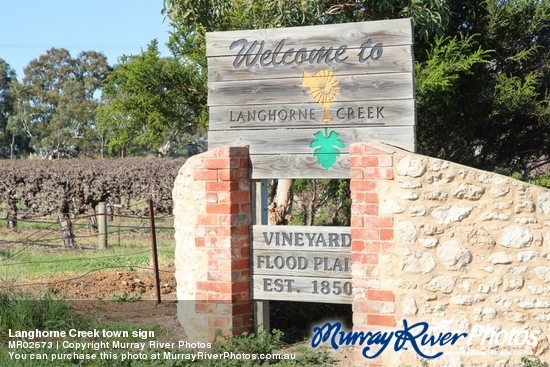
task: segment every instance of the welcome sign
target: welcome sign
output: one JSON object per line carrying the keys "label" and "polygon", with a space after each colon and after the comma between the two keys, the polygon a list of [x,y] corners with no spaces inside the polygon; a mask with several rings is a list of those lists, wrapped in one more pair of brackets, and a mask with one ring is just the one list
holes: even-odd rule
{"label": "welcome sign", "polygon": [[410,19],[276,29],[207,33],[210,123],[208,139],[210,149],[221,146],[249,146],[252,164],[252,179],[281,178],[349,178],[349,147],[351,143],[377,140],[409,150],[415,150],[415,123],[412,64],[412,27]]}

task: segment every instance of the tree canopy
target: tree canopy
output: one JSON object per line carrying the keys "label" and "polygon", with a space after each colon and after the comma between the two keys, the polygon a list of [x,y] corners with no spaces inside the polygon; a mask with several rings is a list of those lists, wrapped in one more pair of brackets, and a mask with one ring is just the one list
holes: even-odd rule
{"label": "tree canopy", "polygon": [[550,2],[535,0],[489,0],[481,2],[472,0],[378,1],[326,0],[322,1],[242,0],[230,2],[223,0],[164,0],[164,10],[174,26],[170,46],[176,56],[201,71],[206,67],[204,32],[350,22],[405,17],[413,18],[415,37],[415,78],[417,102],[417,123],[418,149],[421,153],[487,169],[521,170],[525,174],[550,160],[550,123],[548,89],[549,82],[550,28]]}
{"label": "tree canopy", "polygon": [[108,132],[107,144],[111,151],[115,151],[124,156],[124,151],[143,150],[156,151],[165,154],[176,149],[185,155],[201,150],[200,143],[193,135],[200,131],[200,127],[205,125],[206,87],[197,68],[183,64],[173,58],[161,58],[157,43],[153,41],[141,54],[133,56],[123,56],[119,64],[105,80],[103,95],[105,103],[98,109],[98,123],[101,129]]}
{"label": "tree canopy", "polygon": [[95,128],[95,109],[98,105],[102,81],[110,69],[103,54],[94,51],[82,52],[75,58],[71,57],[69,50],[52,48],[38,58],[31,61],[24,70],[25,74],[21,84],[14,82],[13,89],[17,96],[15,112],[10,123],[13,134],[23,134],[30,138],[30,145],[36,154],[46,158],[85,155],[98,147],[99,137]]}

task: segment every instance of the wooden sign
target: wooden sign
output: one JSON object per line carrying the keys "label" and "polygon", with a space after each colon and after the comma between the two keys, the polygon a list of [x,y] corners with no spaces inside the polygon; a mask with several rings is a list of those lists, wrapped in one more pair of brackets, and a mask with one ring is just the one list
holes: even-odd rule
{"label": "wooden sign", "polygon": [[253,299],[306,301],[313,302],[340,303],[352,303],[351,266],[351,236],[349,227],[285,226],[255,225],[253,229],[252,250],[252,264],[251,268],[253,288]]}
{"label": "wooden sign", "polygon": [[415,151],[415,112],[413,86],[412,27],[410,18],[393,20],[277,29],[207,33],[207,47],[209,86],[208,102],[210,110],[209,147],[249,145],[253,179],[282,178],[349,178],[349,145],[355,142],[382,141],[411,151]]}

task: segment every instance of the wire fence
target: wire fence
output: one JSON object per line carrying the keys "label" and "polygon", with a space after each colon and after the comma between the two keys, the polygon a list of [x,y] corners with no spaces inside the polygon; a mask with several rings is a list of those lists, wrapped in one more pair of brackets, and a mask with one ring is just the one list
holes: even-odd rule
{"label": "wire fence", "polygon": [[[156,233],[173,231],[173,216],[167,214],[143,216],[119,210],[108,213],[106,235],[109,240],[108,248],[117,250],[115,254],[100,255],[97,251],[89,252],[79,250],[95,250],[99,248],[97,239],[101,235],[91,219],[96,219],[98,215],[92,214],[71,217],[71,225],[74,230],[74,238],[77,246],[74,250],[65,247],[60,220],[44,217],[17,219],[18,231],[3,230],[0,240],[0,290],[31,290],[36,289],[63,292],[69,289],[71,294],[75,296],[73,288],[86,299],[105,298],[107,292],[112,295],[117,293],[126,294],[130,293],[138,297],[151,291],[152,287],[156,288],[158,302],[160,302],[160,293],[172,293],[175,289],[173,261],[166,261],[159,267],[157,258],[159,253],[169,260],[174,249],[156,249]],[[53,267],[58,265],[79,269],[70,275],[62,276],[52,276],[30,281],[25,277],[13,276],[21,269]],[[120,279],[98,286],[98,275],[115,268]],[[41,259],[35,255],[30,257],[31,248],[36,248],[64,255],[57,258]],[[145,249],[141,246],[135,247],[131,245],[136,239],[140,241],[151,239],[153,249]],[[7,227],[8,218],[0,218],[0,226],[3,221]],[[139,271],[140,276],[134,279],[133,274]],[[76,249],[75,256],[66,256]],[[133,205],[138,206],[144,204],[140,202]]]}

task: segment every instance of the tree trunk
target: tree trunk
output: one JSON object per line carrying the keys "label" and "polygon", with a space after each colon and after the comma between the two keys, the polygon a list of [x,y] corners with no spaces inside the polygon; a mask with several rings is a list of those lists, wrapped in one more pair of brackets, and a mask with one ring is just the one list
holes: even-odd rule
{"label": "tree trunk", "polygon": [[291,217],[293,190],[294,179],[280,179],[274,182],[271,192],[271,202],[269,206],[269,225],[287,225]]}
{"label": "tree trunk", "polygon": [[72,229],[72,225],[68,211],[63,209],[65,208],[60,208],[57,214],[59,222],[61,226],[61,230],[62,236],[64,242],[64,246],[68,248],[75,248],[74,234]]}

